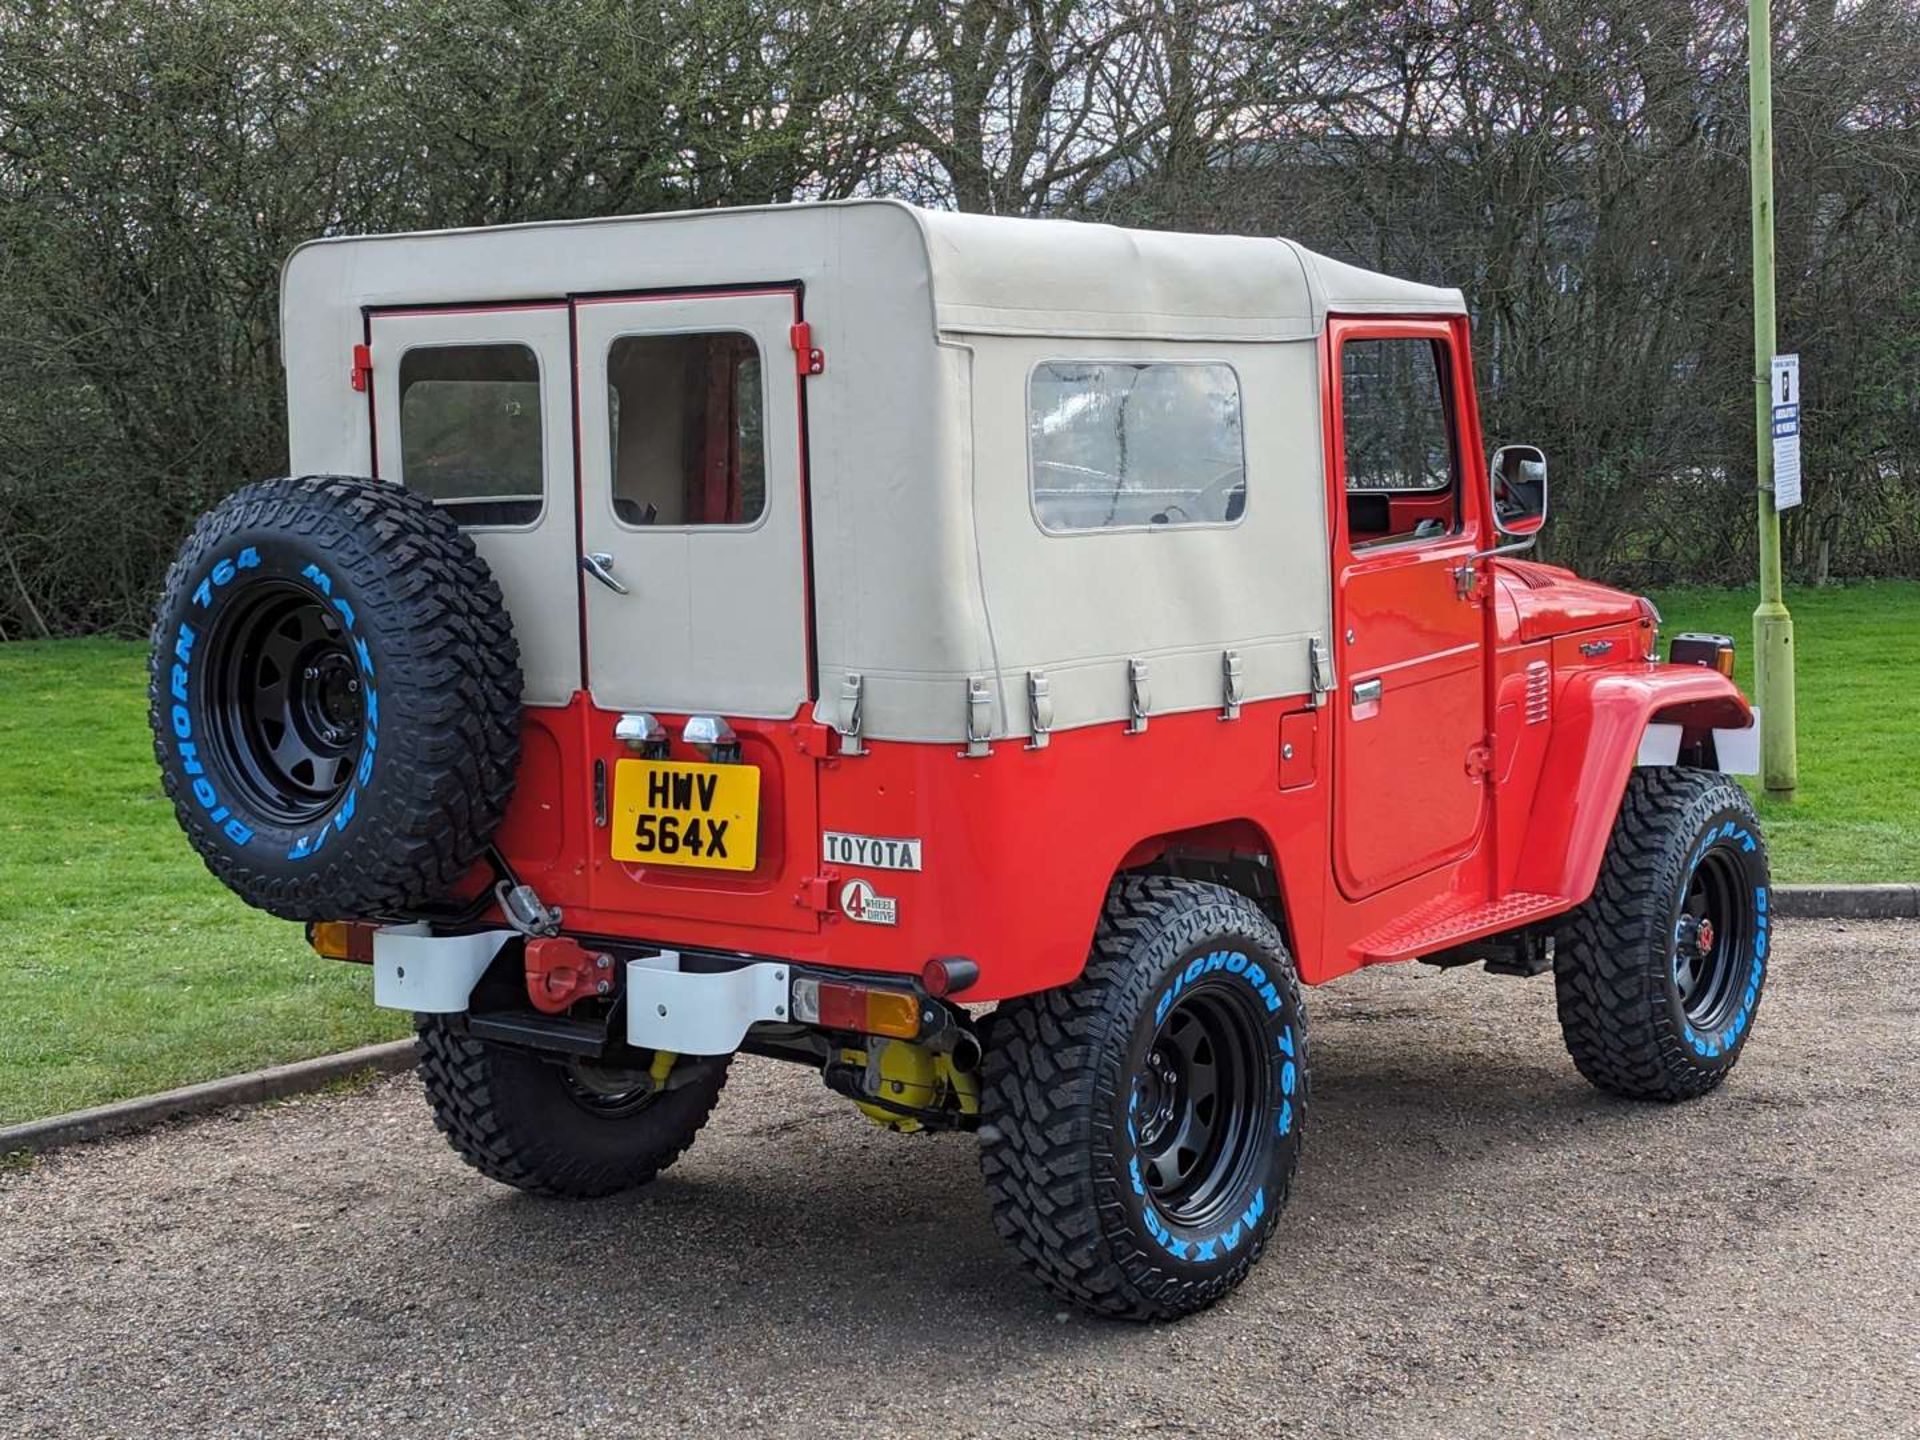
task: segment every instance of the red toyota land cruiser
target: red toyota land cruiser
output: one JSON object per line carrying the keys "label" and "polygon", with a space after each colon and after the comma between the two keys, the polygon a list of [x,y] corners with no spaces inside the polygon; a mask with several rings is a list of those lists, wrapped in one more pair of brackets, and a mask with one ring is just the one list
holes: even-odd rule
{"label": "red toyota land cruiser", "polygon": [[1288,242],[945,214],[868,201],[317,242],[288,261],[282,309],[293,477],[244,486],[200,521],[173,569],[155,621],[151,689],[156,754],[182,825],[215,874],[253,905],[307,925],[320,953],[372,962],[375,1002],[415,1014],[424,1089],[451,1144],[486,1176],[544,1194],[591,1197],[647,1182],[692,1143],[739,1051],[802,1063],[888,1129],[976,1131],[995,1222],[1035,1277],[1100,1313],[1166,1318],[1210,1304],[1246,1275],[1289,1196],[1310,1100],[1302,986],[1397,959],[1554,976],[1568,1049],[1593,1083],[1627,1097],[1681,1100],[1720,1084],[1748,1040],[1769,955],[1767,851],[1735,771],[1753,769],[1758,736],[1724,637],[1682,636],[1662,663],[1651,604],[1515,555],[1544,522],[1546,458],[1527,445],[1482,454],[1462,296],[1342,266]]}

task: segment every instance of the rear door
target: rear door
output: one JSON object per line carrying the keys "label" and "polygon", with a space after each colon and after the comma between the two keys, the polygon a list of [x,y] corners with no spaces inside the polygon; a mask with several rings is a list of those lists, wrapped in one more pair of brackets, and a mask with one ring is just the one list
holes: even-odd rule
{"label": "rear door", "polygon": [[527,704],[564,706],[580,686],[579,606],[574,579],[577,552],[569,311],[564,300],[544,303],[376,310],[369,315],[375,476],[403,483],[436,501],[467,530],[501,586],[519,643]]}
{"label": "rear door", "polygon": [[589,687],[595,704],[606,710],[790,719],[809,698],[810,673],[800,390],[790,335],[798,316],[797,291],[779,290],[580,299],[575,306],[582,569]]}

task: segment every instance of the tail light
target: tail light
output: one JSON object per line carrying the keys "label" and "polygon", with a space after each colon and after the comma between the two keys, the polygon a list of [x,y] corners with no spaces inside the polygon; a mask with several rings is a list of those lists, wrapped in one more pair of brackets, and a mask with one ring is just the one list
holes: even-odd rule
{"label": "tail light", "polygon": [[795,1020],[835,1030],[908,1039],[918,1038],[922,1028],[920,999],[911,991],[869,986],[796,975],[792,985],[792,1013]]}
{"label": "tail light", "polygon": [[333,921],[309,923],[306,927],[307,940],[312,949],[323,958],[366,964],[372,964],[375,926],[359,922]]}

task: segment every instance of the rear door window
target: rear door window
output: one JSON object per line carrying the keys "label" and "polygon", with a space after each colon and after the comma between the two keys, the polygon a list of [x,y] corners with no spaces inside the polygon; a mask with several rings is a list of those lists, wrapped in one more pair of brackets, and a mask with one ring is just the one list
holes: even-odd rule
{"label": "rear door window", "polygon": [[607,359],[613,505],[617,520],[633,527],[752,526],[766,509],[766,446],[761,359],[754,338],[739,331],[621,336],[611,343]]}
{"label": "rear door window", "polygon": [[489,527],[531,526],[540,519],[545,497],[540,370],[534,351],[526,345],[503,343],[414,347],[403,355],[399,371],[402,477],[405,484],[445,508],[463,525]]}

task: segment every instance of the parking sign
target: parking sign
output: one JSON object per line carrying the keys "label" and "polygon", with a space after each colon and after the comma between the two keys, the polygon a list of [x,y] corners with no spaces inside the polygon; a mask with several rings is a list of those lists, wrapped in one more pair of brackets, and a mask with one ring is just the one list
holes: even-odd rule
{"label": "parking sign", "polygon": [[1801,504],[1800,425],[1800,389],[1799,360],[1797,354],[1782,354],[1771,357],[1771,428],[1773,455],[1773,485],[1775,510],[1782,510]]}

